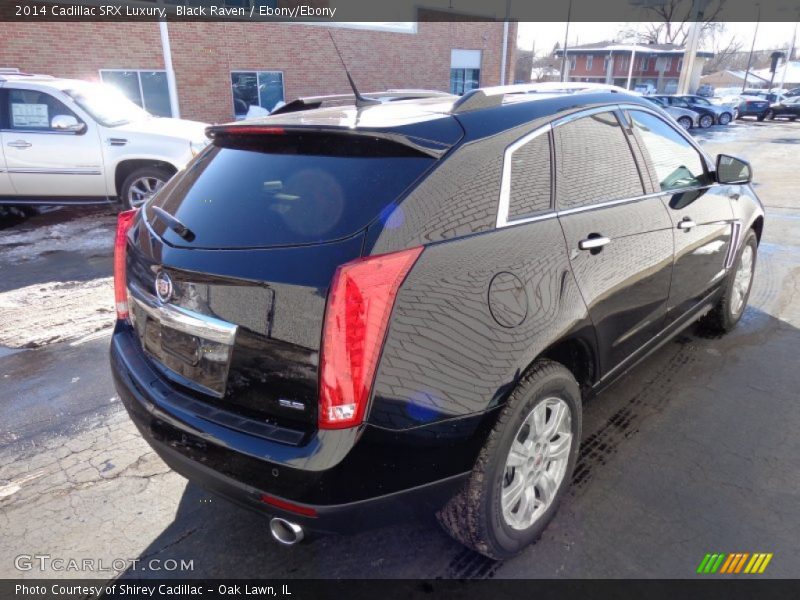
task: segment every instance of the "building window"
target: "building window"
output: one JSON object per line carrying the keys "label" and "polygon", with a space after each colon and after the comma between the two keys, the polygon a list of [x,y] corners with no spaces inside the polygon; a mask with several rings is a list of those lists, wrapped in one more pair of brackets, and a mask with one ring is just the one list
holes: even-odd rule
{"label": "building window", "polygon": [[284,88],[282,71],[235,71],[230,73],[235,119],[241,119],[250,116],[256,116],[268,114],[284,101]]}
{"label": "building window", "polygon": [[171,118],[172,114],[166,72],[162,70],[100,70],[100,76],[102,81],[119,89],[127,98],[153,115]]}
{"label": "building window", "polygon": [[641,70],[643,71],[647,71],[648,69],[648,65],[649,59],[646,57],[642,57],[641,62]]}
{"label": "building window", "polygon": [[619,69],[623,70],[627,69],[628,63],[628,57],[624,56],[619,56],[615,58],[615,65],[618,65]]}
{"label": "building window", "polygon": [[680,71],[682,70],[683,66],[683,58],[679,58],[677,65],[677,70]]}
{"label": "building window", "polygon": [[604,72],[607,72],[609,67],[610,58],[607,55],[605,58],[604,56],[604,61],[603,66]]}
{"label": "building window", "polygon": [[576,57],[572,55],[569,59],[569,69],[572,71],[576,69]]}
{"label": "building window", "polygon": [[451,54],[450,85],[450,92],[454,94],[461,95],[480,86],[481,50],[468,50],[452,49]]}
{"label": "building window", "polygon": [[665,60],[665,64],[664,69],[665,72],[670,71],[672,67],[672,58],[668,56]]}
{"label": "building window", "polygon": [[593,67],[593,55],[588,55],[586,59],[586,67],[587,71],[591,71]]}

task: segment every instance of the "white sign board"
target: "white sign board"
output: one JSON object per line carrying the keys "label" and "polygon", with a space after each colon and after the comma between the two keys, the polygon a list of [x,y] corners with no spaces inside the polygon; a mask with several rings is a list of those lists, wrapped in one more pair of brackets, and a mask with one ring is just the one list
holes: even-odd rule
{"label": "white sign board", "polygon": [[48,104],[17,103],[12,103],[11,107],[12,125],[15,128],[23,128],[27,127],[36,128],[49,128],[50,124],[48,116]]}

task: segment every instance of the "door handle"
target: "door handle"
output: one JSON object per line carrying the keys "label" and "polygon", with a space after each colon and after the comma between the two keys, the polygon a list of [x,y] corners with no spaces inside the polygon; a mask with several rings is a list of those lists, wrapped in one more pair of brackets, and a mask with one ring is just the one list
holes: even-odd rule
{"label": "door handle", "polygon": [[610,243],[611,239],[607,237],[601,236],[591,237],[579,241],[578,245],[579,249],[584,250],[594,250],[599,249]]}
{"label": "door handle", "polygon": [[7,146],[15,148],[22,149],[28,148],[32,146],[32,144],[26,141],[22,140],[19,140],[7,143]]}
{"label": "door handle", "polygon": [[688,231],[697,226],[694,221],[687,217],[678,223],[677,228],[683,230]]}

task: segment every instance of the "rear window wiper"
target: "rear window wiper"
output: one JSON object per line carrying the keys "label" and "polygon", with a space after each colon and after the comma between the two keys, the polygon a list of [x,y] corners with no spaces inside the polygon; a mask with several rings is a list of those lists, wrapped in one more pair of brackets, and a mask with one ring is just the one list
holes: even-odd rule
{"label": "rear window wiper", "polygon": [[152,209],[156,217],[157,217],[172,230],[182,238],[188,242],[194,241],[195,235],[191,230],[175,217],[159,207],[153,205]]}

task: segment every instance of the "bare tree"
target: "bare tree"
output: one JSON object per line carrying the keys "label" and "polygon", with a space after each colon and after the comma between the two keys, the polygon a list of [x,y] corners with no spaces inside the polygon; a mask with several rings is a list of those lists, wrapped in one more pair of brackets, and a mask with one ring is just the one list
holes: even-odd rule
{"label": "bare tree", "polygon": [[708,74],[723,70],[736,68],[739,55],[742,54],[742,41],[736,37],[725,38],[722,34],[724,33],[724,28],[719,28],[710,33],[708,42],[708,46],[714,55],[706,61],[703,67],[703,74]]}
{"label": "bare tree", "polygon": [[[646,23],[644,28],[625,28],[618,36],[619,41],[627,41],[635,39],[646,43],[661,44],[675,44],[683,47],[687,41],[691,27],[692,2],[688,0],[667,0],[664,4],[656,6],[649,6],[644,9],[657,18],[652,22]],[[701,40],[707,39],[709,36],[721,33],[725,28],[724,23],[717,22],[716,19],[727,0],[712,0],[703,12],[701,30]]]}

